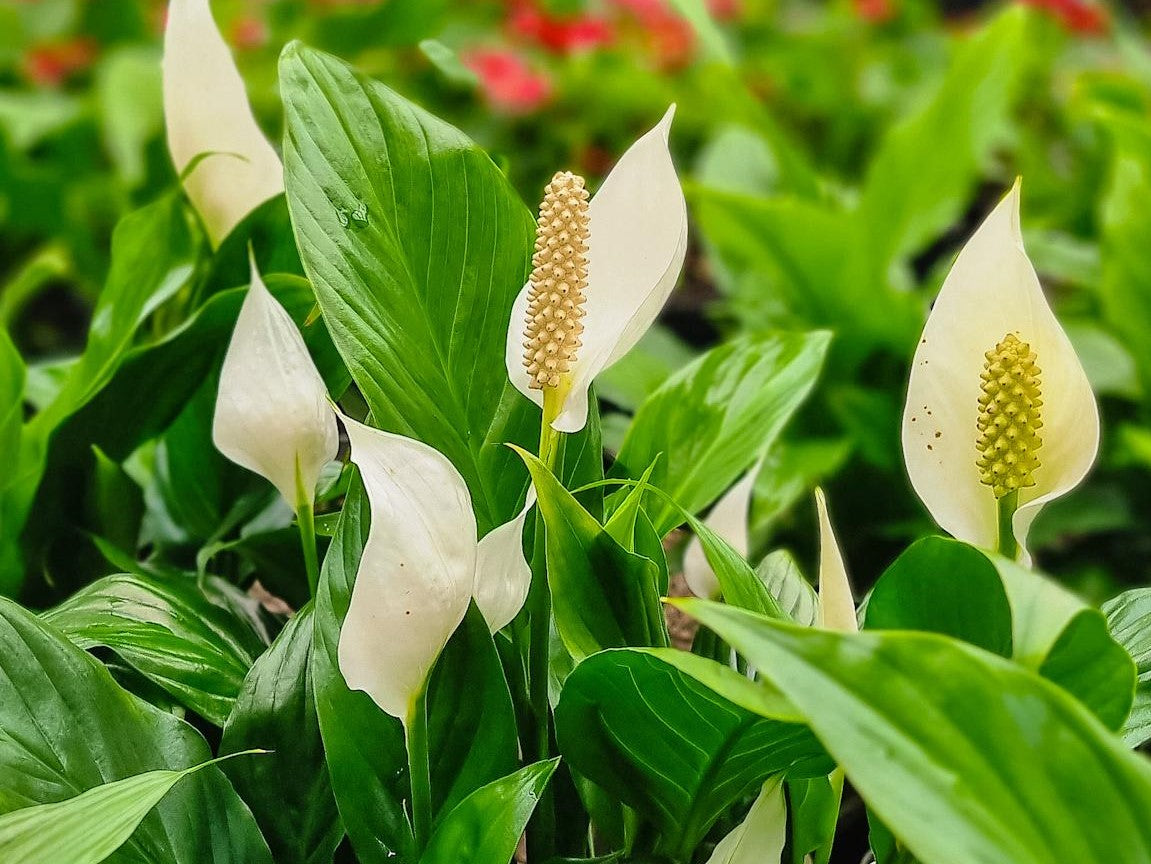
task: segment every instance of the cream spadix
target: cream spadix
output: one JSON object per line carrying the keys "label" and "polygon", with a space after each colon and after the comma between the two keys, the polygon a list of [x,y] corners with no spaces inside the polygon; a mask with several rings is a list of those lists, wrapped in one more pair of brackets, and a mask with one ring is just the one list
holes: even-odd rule
{"label": "cream spadix", "polygon": [[282,166],[279,157],[258,126],[250,108],[244,84],[228,48],[214,22],[208,0],[170,0],[164,39],[163,72],[164,109],[169,150],[177,173],[182,174],[196,157],[206,155],[186,178],[185,187],[194,206],[200,214],[213,245],[218,245],[247,214],[260,204],[284,191]]}
{"label": "cream spadix", "polygon": [[302,506],[311,506],[321,469],[338,454],[338,428],[325,385],[293,320],[266,288],[253,260],[251,264],[251,283],[242,305],[222,367],[212,430],[214,445],[231,460],[269,480],[298,514]]}
{"label": "cream spadix", "polygon": [[[718,500],[703,523],[729,544],[734,550],[746,559],[749,551],[749,512],[754,486],[763,461],[759,461]],[[708,563],[699,539],[693,537],[685,550],[683,564],[684,578],[693,594],[704,599],[717,599],[720,595],[720,587],[718,579]]]}
{"label": "cream spadix", "polygon": [[858,632],[858,623],[855,604],[845,564],[829,515],[825,495],[818,487],[815,491],[819,526],[819,610],[818,623],[822,628],[847,632]]}
{"label": "cream spadix", "polygon": [[406,722],[414,698],[422,692],[435,661],[466,613],[473,595],[492,632],[507,624],[523,604],[530,582],[530,572],[522,550],[522,532],[527,509],[477,542],[477,527],[466,482],[449,460],[433,448],[412,439],[379,430],[345,417],[353,461],[358,466],[370,504],[371,522],[338,646],[339,667],[350,688],[367,692],[382,710]]}
{"label": "cream spadix", "polygon": [[630,350],[656,318],[679,277],[687,247],[686,202],[667,147],[674,105],[659,123],[626,151],[589,203],[580,177],[566,173],[557,174],[549,185],[541,209],[532,277],[515,300],[506,345],[506,365],[512,383],[541,407],[548,389],[556,403],[551,426],[559,432],[577,432],[586,424],[589,387],[596,376]]}
{"label": "cream spadix", "polygon": [[1018,182],[962,248],[934,304],[914,356],[902,426],[903,451],[912,485],[938,524],[955,537],[982,547],[1025,552],[1029,527],[1044,504],[1074,488],[1088,472],[1097,452],[1099,433],[1098,411],[1088,380],[1071,344],[1054,315],[1023,247],[1019,216],[1020,186]]}

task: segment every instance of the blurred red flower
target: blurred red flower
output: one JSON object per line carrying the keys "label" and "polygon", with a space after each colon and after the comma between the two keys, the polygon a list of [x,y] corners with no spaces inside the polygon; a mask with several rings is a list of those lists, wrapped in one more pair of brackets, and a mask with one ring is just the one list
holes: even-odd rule
{"label": "blurred red flower", "polygon": [[591,15],[558,16],[549,13],[531,0],[511,0],[507,22],[508,29],[515,36],[533,41],[552,52],[565,55],[593,49],[611,42],[614,36],[611,26],[607,20]]}
{"label": "blurred red flower", "polygon": [[1025,5],[1043,10],[1058,20],[1068,31],[1085,35],[1096,35],[1104,33],[1109,29],[1110,21],[1108,13],[1105,7],[1081,0],[1019,0]]}
{"label": "blurred red flower", "polygon": [[853,0],[853,8],[856,14],[860,19],[877,24],[891,20],[896,15],[896,9],[893,0]]}
{"label": "blurred red flower", "polygon": [[89,67],[96,57],[98,46],[95,40],[89,37],[77,37],[66,40],[37,45],[27,51],[23,59],[23,72],[30,81],[41,86],[58,86],[76,73]]}
{"label": "blurred red flower", "polygon": [[530,113],[545,104],[552,94],[551,81],[544,75],[533,70],[519,54],[505,49],[475,49],[463,55],[463,62],[479,76],[483,92],[490,105],[497,110],[510,114]]}
{"label": "blurred red flower", "polygon": [[231,43],[241,50],[251,50],[259,48],[267,44],[269,37],[267,25],[262,19],[254,16],[246,16],[236,19],[231,25]]}
{"label": "blurred red flower", "polygon": [[695,42],[692,26],[662,0],[611,0],[616,7],[629,13],[640,26],[648,46],[658,66],[665,69],[679,68],[690,61]]}

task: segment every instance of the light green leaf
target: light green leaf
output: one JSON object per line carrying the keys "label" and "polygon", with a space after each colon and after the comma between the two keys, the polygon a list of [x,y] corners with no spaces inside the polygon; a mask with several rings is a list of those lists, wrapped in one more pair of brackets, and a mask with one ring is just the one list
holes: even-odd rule
{"label": "light green leaf", "polygon": [[1113,638],[1131,655],[1137,666],[1138,680],[1134,703],[1130,714],[1123,727],[1122,734],[1130,746],[1135,747],[1151,739],[1151,588],[1138,588],[1123,593],[1104,604],[1102,610],[1106,617],[1109,630]]}
{"label": "light green leaf", "polygon": [[717,26],[703,0],[670,0],[670,4],[690,24],[711,57],[728,65],[732,65],[732,58],[724,37]]}
{"label": "light green leaf", "polygon": [[818,620],[819,599],[815,590],[803,575],[790,552],[781,549],[774,551],[764,558],[756,570],[756,574],[784,613],[792,620],[805,626],[814,626]]}
{"label": "light green leaf", "polygon": [[531,816],[559,762],[559,758],[528,765],[512,774],[490,783],[473,792],[443,817],[435,829],[419,864],[490,864],[511,860]]}
{"label": "light green leaf", "polygon": [[730,643],[795,703],[866,802],[924,864],[1047,864],[1066,861],[1088,864],[1151,862],[1151,828],[1144,816],[1151,806],[1151,768],[1143,757],[1132,754],[1092,714],[1062,690],[1016,664],[934,633],[878,632],[848,635],[784,624],[719,604],[685,599],[676,603]]}
{"label": "light green leaf", "polygon": [[[687,511],[694,514],[712,502],[775,441],[781,430],[814,386],[830,341],[830,333],[780,334],[740,339],[712,350],[667,380],[639,409],[619,454],[614,473],[637,478],[662,453],[665,457],[653,476],[653,483],[668,492]],[[683,520],[668,505],[661,505],[651,514],[657,531],[662,535]]]}
{"label": "light green leaf", "polygon": [[[207,766],[220,763],[220,758],[180,771],[156,770],[97,786],[69,799],[55,803],[36,805],[0,815],[0,857],[10,864],[99,864],[126,842],[151,809],[162,800],[177,782]],[[264,751],[250,750],[238,755],[250,755]]]}

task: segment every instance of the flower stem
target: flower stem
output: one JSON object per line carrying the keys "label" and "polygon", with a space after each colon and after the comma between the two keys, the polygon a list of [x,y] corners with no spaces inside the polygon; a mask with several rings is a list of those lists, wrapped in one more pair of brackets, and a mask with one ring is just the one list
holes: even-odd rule
{"label": "flower stem", "polygon": [[[530,626],[528,664],[529,698],[534,725],[528,750],[538,761],[550,758],[549,652],[550,648],[551,600],[546,571],[546,545],[544,521],[537,508],[535,559],[543,563],[534,573],[528,600]],[[559,459],[563,435],[552,428],[552,423],[561,411],[564,394],[557,388],[545,388],[539,450],[539,458],[554,474]],[[528,828],[528,846],[532,860],[545,860],[554,854],[554,801],[548,791],[538,803]]]}
{"label": "flower stem", "polygon": [[411,792],[411,817],[417,857],[422,855],[429,839],[432,819],[431,787],[427,708],[426,701],[427,687],[426,683],[412,700],[405,726],[405,735],[409,765]]}
{"label": "flower stem", "polygon": [[297,500],[297,520],[309,586],[310,596],[314,599],[317,595],[319,575],[319,566],[315,527],[314,508],[314,497],[312,492],[304,490],[297,457],[296,474]]}
{"label": "flower stem", "polygon": [[997,551],[1004,556],[1012,560],[1018,558],[1019,550],[1013,527],[1013,517],[1018,507],[1018,490],[1013,490],[997,500],[998,516],[998,532]]}

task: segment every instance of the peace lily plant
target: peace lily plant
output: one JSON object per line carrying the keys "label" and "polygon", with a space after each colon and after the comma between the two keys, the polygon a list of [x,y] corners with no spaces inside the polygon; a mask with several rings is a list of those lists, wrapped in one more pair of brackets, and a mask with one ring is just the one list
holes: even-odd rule
{"label": "peace lily plant", "polygon": [[[168,150],[210,242],[202,243],[183,199],[173,194],[122,221],[86,351],[76,362],[30,366],[11,339],[0,338],[0,439],[27,450],[29,414],[51,397],[57,374],[89,400],[43,436],[44,474],[28,526],[0,539],[28,553],[25,605],[0,597],[0,861],[96,864],[106,855],[159,862],[486,864],[570,862],[633,864],[825,864],[873,853],[877,863],[1151,864],[1151,767],[1134,749],[1151,738],[1146,652],[1151,626],[1149,589],[1132,589],[1098,610],[1018,563],[1036,512],[1082,479],[1098,448],[1098,416],[1088,383],[1021,247],[1017,185],[961,250],[915,351],[901,438],[913,486],[948,537],[922,537],[889,562],[893,531],[848,508],[866,471],[835,482],[836,526],[851,534],[852,574],[867,597],[859,611],[823,490],[814,489],[815,520],[777,521],[776,546],[812,522],[819,552],[811,581],[783,548],[753,568],[747,520],[765,457],[790,488],[828,449],[806,433],[881,442],[840,421],[860,395],[853,381],[830,381],[812,411],[796,415],[822,375],[828,334],[769,330],[763,321],[677,370],[648,381],[648,344],[618,376],[644,378],[611,432],[590,403],[595,379],[637,345],[677,282],[687,252],[687,207],[669,148],[673,110],[627,148],[594,195],[583,178],[561,171],[547,184],[535,224],[506,172],[456,128],[387,86],[297,42],[280,56],[284,163],[259,129],[207,0],[171,0],[162,66]],[[782,308],[773,291],[795,277],[848,355],[893,369],[919,329],[842,310],[879,285],[843,286],[841,267],[903,265],[876,250],[918,245],[943,210],[930,189],[830,197],[802,153],[760,146],[760,114],[755,127],[719,141],[694,180],[702,227],[699,278],[724,269],[736,305]],[[949,101],[1010,64],[1024,32],[1016,9],[961,51]],[[769,193],[708,189],[718,153],[771,154]],[[971,110],[930,109],[884,153],[915,156],[918,138],[960,137]],[[256,507],[230,506],[234,474],[189,476],[218,461],[212,447],[269,482],[242,487]],[[257,218],[246,293],[234,259],[236,225],[283,191]],[[87,547],[64,567],[36,546],[46,537],[94,537],[107,565]],[[671,597],[680,522],[693,529],[682,571],[695,597]],[[276,493],[296,512],[296,530],[266,523]],[[347,467],[331,484],[320,480],[344,438]],[[285,289],[319,311],[299,326]],[[425,42],[440,72],[454,65],[447,45]],[[709,105],[695,104],[693,138],[706,131]],[[911,293],[874,308],[916,311]],[[889,181],[899,161],[884,156],[875,175]],[[859,200],[864,232],[838,199]],[[0,475],[0,529],[11,482]],[[883,207],[905,208],[889,232]]]}
{"label": "peace lily plant", "polygon": [[936,299],[914,354],[902,424],[903,451],[912,485],[940,527],[959,539],[1029,561],[1026,542],[1029,528],[1043,506],[1077,486],[1095,460],[1099,439],[1098,413],[1092,390],[1074,348],[1048,305],[1034,269],[1023,248],[1019,214],[1021,185],[1018,181],[961,250]]}

